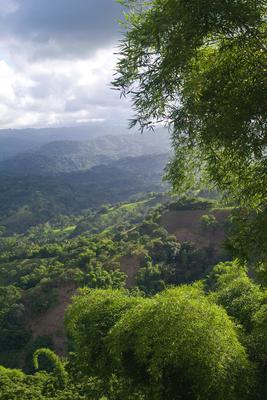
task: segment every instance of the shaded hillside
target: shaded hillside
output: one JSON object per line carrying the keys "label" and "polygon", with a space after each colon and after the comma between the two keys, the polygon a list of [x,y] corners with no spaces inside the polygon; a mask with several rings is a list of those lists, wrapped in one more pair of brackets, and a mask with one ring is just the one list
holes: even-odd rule
{"label": "shaded hillside", "polygon": [[97,207],[104,203],[109,203],[113,204],[122,201],[126,201],[132,196],[139,197],[146,193],[163,191],[166,185],[162,183],[163,171],[169,155],[163,154],[151,156],[132,157],[116,161],[109,164],[95,167],[88,171],[65,174],[61,174],[55,177],[45,177],[29,176],[21,178],[17,177],[0,176],[0,212],[1,224],[9,228],[21,231],[28,227],[53,218],[60,214],[68,214],[79,213],[83,210]]}
{"label": "shaded hillside", "polygon": [[12,135],[1,136],[0,134],[0,163],[7,159],[12,158],[20,153],[31,151],[38,149],[38,143],[36,143],[30,139],[25,138],[25,139],[17,137],[13,137]]}
{"label": "shaded hillside", "polygon": [[138,134],[132,134],[116,136],[114,135],[103,136],[83,142],[79,141],[55,141],[45,144],[39,149],[19,154],[7,160],[0,162],[0,173],[5,174],[18,176],[37,175],[56,175],[60,173],[64,173],[90,169],[94,166],[108,163],[114,160],[131,156],[131,157],[140,156],[148,154],[159,154],[168,152],[170,148],[168,135],[161,133],[147,133],[142,135]]}
{"label": "shaded hillside", "polygon": [[38,148],[45,144],[56,141],[87,141],[92,139],[98,137],[110,134],[119,135],[127,134],[127,127],[123,126],[118,126],[114,127],[110,126],[103,126],[97,123],[91,123],[88,125],[80,125],[71,127],[49,128],[33,129],[35,128],[17,129],[0,129],[0,160],[5,160],[18,154],[27,151]]}

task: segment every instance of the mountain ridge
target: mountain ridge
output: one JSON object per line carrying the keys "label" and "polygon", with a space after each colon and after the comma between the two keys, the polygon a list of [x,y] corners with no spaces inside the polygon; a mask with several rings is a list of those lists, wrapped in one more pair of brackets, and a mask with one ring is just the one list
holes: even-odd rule
{"label": "mountain ridge", "polygon": [[23,231],[29,227],[52,219],[59,214],[69,215],[81,212],[86,209],[98,207],[102,204],[107,203],[115,204],[115,203],[129,200],[133,195],[137,198],[148,192],[160,192],[166,190],[167,185],[162,182],[163,171],[169,156],[167,153],[158,155],[145,155],[137,157],[130,157],[113,161],[106,165],[102,164],[85,171],[77,171],[42,177],[36,175],[18,176],[0,175],[0,224],[12,230]]}
{"label": "mountain ridge", "polygon": [[19,176],[36,175],[57,175],[61,173],[65,173],[86,170],[88,170],[97,165],[107,164],[113,161],[131,156],[135,157],[145,155],[166,153],[170,150],[169,141],[167,135],[155,135],[152,140],[151,136],[145,135],[140,135],[130,134],[128,135],[108,135],[93,139],[84,142],[71,140],[63,141],[58,140],[44,144],[38,149],[21,153],[9,159],[0,162],[0,174],[5,175],[15,175]]}

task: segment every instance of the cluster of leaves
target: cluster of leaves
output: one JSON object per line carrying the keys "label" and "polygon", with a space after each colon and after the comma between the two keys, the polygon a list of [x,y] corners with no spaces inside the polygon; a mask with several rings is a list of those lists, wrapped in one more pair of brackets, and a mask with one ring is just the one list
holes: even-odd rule
{"label": "cluster of leaves", "polygon": [[265,206],[260,213],[254,211],[243,209],[234,212],[232,216],[232,223],[229,237],[227,241],[227,246],[233,255],[234,256],[239,258],[244,261],[248,261],[249,265],[253,267],[255,274],[261,282],[267,284],[267,209]]}
{"label": "cluster of leaves", "polygon": [[252,400],[265,398],[267,391],[265,376],[267,359],[266,336],[267,306],[267,292],[248,277],[246,267],[237,261],[218,264],[203,283],[181,286],[165,290],[153,297],[146,298],[131,294],[125,290],[82,289],[75,297],[66,314],[66,326],[74,352],[69,354],[67,362],[63,362],[50,350],[40,349],[35,352],[34,359],[36,368],[43,368],[38,362],[43,355],[49,360],[51,367],[46,365],[45,369],[52,372],[39,372],[33,376],[28,376],[17,370],[7,370],[1,367],[0,374],[1,400],[16,399],[19,392],[21,399],[60,400],[75,399],[130,400],[193,399]]}
{"label": "cluster of leaves", "polygon": [[[139,124],[142,129],[153,126],[157,122],[164,122],[169,126],[172,133],[174,156],[167,168],[167,175],[176,190],[181,193],[204,182],[209,182],[233,199],[242,208],[240,217],[246,225],[240,227],[243,236],[252,230],[251,238],[257,232],[256,250],[251,244],[252,255],[256,254],[260,262],[264,261],[266,271],[266,240],[265,229],[267,195],[266,120],[267,113],[266,104],[267,83],[266,74],[267,55],[266,30],[266,0],[238,0],[234,1],[222,0],[156,0],[148,1],[121,0],[126,9],[125,32],[120,49],[120,54],[114,86],[124,94],[131,96],[135,114],[132,125]],[[265,246],[258,253],[262,242]]]}
{"label": "cluster of leaves", "polygon": [[229,187],[248,202],[250,200],[260,204],[264,198],[266,185],[266,159],[264,155],[266,143],[266,104],[263,100],[266,94],[266,79],[263,66],[266,61],[266,25],[265,21],[266,5],[264,0],[255,1],[239,0],[234,2],[222,1],[213,1],[155,0],[150,2],[121,1],[128,10],[126,17],[126,33],[121,45],[121,57],[118,63],[118,76],[114,83],[115,87],[132,96],[134,106],[137,112],[136,122],[140,123],[142,127],[148,126],[156,120],[169,120],[174,130],[174,144],[176,155],[170,174],[175,184],[181,186],[183,179],[188,180],[188,175],[194,175],[195,167],[190,172],[188,167],[196,162],[205,164],[211,176],[221,188]]}
{"label": "cluster of leaves", "polygon": [[237,259],[235,262],[221,263],[217,265],[207,279],[207,288],[209,292],[209,297],[218,304],[224,307],[227,312],[234,320],[241,330],[240,337],[242,342],[247,349],[251,360],[256,363],[257,369],[257,378],[262,389],[262,394],[258,398],[263,398],[267,394],[266,377],[267,355],[267,291],[261,286],[255,283],[248,275],[247,267],[241,264]]}
{"label": "cluster of leaves", "polygon": [[[249,279],[244,268],[237,263],[225,263],[217,266],[205,284],[209,294],[205,294],[202,285],[184,286],[167,290],[151,298],[131,297],[126,291],[114,291],[92,290],[83,291],[75,298],[66,315],[66,325],[74,346],[75,356],[69,363],[73,362],[71,373],[81,380],[88,376],[97,376],[106,382],[115,374],[122,382],[124,398],[131,399],[130,395],[140,391],[140,398],[149,399],[244,399],[264,398],[264,376],[266,357],[263,353],[265,336],[264,313],[266,309],[267,293]],[[246,291],[241,291],[240,286],[247,287]],[[229,296],[224,295],[224,291],[229,291]],[[109,399],[108,388],[105,394]],[[248,329],[247,321],[252,323]],[[225,305],[227,312],[220,305]],[[233,322],[228,315],[234,318]],[[117,399],[123,398],[118,395]]]}

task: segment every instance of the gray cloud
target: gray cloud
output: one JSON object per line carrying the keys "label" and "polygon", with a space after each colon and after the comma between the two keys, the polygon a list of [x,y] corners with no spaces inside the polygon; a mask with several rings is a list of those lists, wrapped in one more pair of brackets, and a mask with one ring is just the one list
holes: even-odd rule
{"label": "gray cloud", "polygon": [[116,62],[114,52],[120,36],[120,29],[117,21],[121,16],[121,8],[114,0],[0,0],[0,74],[1,80],[0,103],[0,127],[32,127],[74,125],[78,123],[89,123],[96,120],[111,125],[126,125],[126,120],[131,116],[129,102],[120,100],[118,93],[109,89]]}
{"label": "gray cloud", "polygon": [[[10,45],[16,47],[16,42],[23,43],[28,47],[28,56],[32,58],[61,58],[77,56],[85,58],[93,51],[98,48],[108,46],[116,41],[119,36],[119,27],[117,21],[121,14],[121,8],[114,0],[13,0],[14,3],[6,3],[6,7],[7,13],[3,12],[0,21],[0,29],[1,37],[7,37],[15,39]],[[9,5],[7,4],[13,4],[13,8]]]}

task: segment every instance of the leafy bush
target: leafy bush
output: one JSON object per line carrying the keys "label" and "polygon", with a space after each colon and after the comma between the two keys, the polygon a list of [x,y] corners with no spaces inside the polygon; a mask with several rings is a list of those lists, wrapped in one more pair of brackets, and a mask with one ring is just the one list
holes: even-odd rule
{"label": "leafy bush", "polygon": [[132,378],[134,385],[140,385],[143,389],[147,399],[223,399],[245,399],[249,394],[249,382],[252,369],[247,357],[245,350],[239,341],[235,327],[224,310],[214,304],[197,288],[185,286],[179,288],[167,290],[149,300],[143,300],[139,306],[135,307],[122,316],[110,331],[109,341],[115,364],[127,376]]}
{"label": "leafy bush", "polygon": [[17,288],[13,286],[8,286],[6,287],[0,287],[0,333],[1,331],[0,340],[0,346],[3,352],[4,351],[12,350],[16,349],[16,350],[20,349],[24,346],[27,341],[29,337],[29,333],[24,325],[24,307],[21,301],[21,291]]}
{"label": "leafy bush", "polygon": [[191,198],[184,196],[177,201],[169,205],[169,209],[172,211],[191,210],[204,210],[212,208],[214,205],[214,201],[208,200],[207,199]]}
{"label": "leafy bush", "polygon": [[110,370],[111,364],[106,343],[106,336],[111,328],[128,309],[131,309],[141,301],[138,297],[130,297],[126,292],[117,290],[102,290],[98,289],[94,290],[84,289],[79,293],[81,294],[73,299],[73,302],[66,312],[66,326],[68,333],[73,341],[73,345],[78,356],[78,360],[81,370],[86,374],[95,373],[102,375],[107,375]]}
{"label": "leafy bush", "polygon": [[201,225],[203,230],[206,231],[214,231],[219,225],[219,224],[215,216],[210,214],[211,215],[205,215],[207,214],[203,215],[202,214],[201,221]]}

